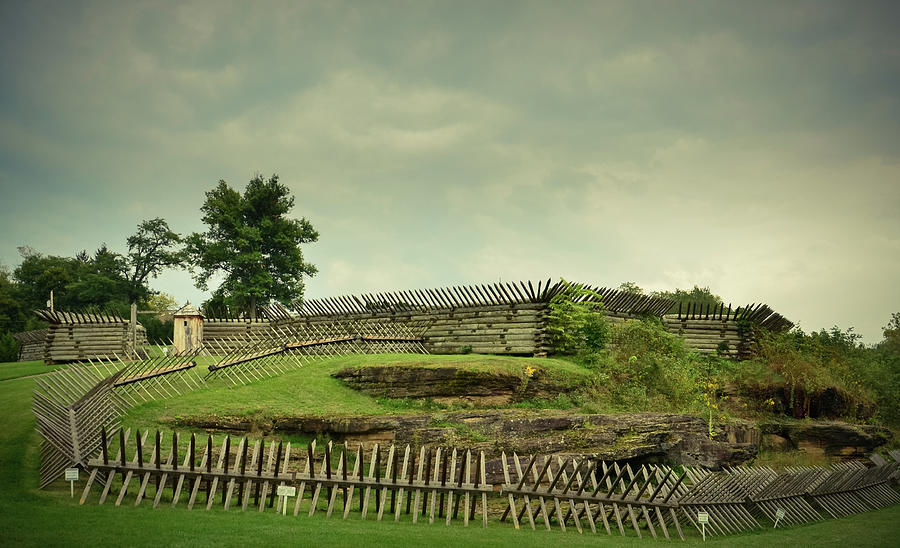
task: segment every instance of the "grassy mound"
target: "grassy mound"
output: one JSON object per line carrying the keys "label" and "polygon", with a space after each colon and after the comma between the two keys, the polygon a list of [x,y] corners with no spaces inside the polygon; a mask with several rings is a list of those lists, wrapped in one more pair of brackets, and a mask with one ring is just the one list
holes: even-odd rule
{"label": "grassy mound", "polygon": [[[192,392],[180,397],[154,401],[140,405],[130,410],[124,421],[128,424],[141,427],[152,427],[189,417],[222,415],[266,418],[275,416],[342,415],[387,414],[420,410],[426,411],[448,407],[433,402],[396,400],[372,397],[347,387],[341,380],[333,378],[331,374],[348,367],[385,366],[412,366],[426,368],[451,367],[484,373],[524,375],[526,368],[534,368],[560,384],[575,387],[583,386],[590,380],[590,371],[569,361],[557,359],[470,355],[440,356],[398,355],[352,355],[308,362],[302,367],[274,377],[234,388],[215,382],[205,389]],[[544,402],[527,402],[526,406],[539,407]],[[193,373],[199,375],[205,372],[203,368]],[[553,402],[546,402],[546,406],[552,406]]]}

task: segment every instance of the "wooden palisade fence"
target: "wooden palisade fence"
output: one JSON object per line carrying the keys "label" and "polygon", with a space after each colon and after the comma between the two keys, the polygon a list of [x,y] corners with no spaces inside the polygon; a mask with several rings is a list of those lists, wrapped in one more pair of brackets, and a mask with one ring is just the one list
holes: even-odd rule
{"label": "wooden palisade fence", "polygon": [[253,321],[240,312],[227,309],[206,310],[204,337],[226,347],[229,335],[265,332],[270,325],[314,326],[336,322],[357,322],[362,325],[397,325],[427,322],[429,327],[421,332],[422,343],[430,354],[456,353],[464,349],[476,353],[526,355],[543,355],[551,351],[547,330],[547,314],[550,303],[563,294],[570,294],[576,302],[602,301],[604,312],[609,321],[617,323],[646,316],[660,317],[666,329],[683,337],[688,345],[703,353],[722,352],[730,357],[745,358],[750,357],[753,334],[750,325],[776,330],[791,328],[793,324],[764,304],[733,307],[724,305],[709,306],[677,305],[673,300],[584,284],[548,280],[535,282],[511,282],[342,296],[309,300],[294,304],[293,312],[281,306],[264,308]]}
{"label": "wooden palisade fence", "polygon": [[[96,495],[99,505],[113,499],[118,506],[127,499],[140,503],[196,506],[299,514],[385,519],[469,524],[474,519],[487,528],[489,516],[521,526],[569,529],[627,536],[686,539],[681,525],[686,522],[709,535],[739,534],[761,527],[763,520],[785,526],[847,515],[900,502],[900,497],[889,482],[900,462],[867,466],[855,462],[827,468],[798,468],[777,472],[768,468],[736,468],[717,473],[688,467],[678,471],[668,466],[608,462],[590,458],[537,455],[529,458],[501,455],[504,481],[500,486],[487,483],[485,453],[458,448],[362,447],[335,446],[329,441],[320,451],[315,441],[293,455],[290,442],[224,438],[215,443],[211,436],[154,435],[118,429],[113,436],[101,431],[102,452],[87,463],[90,474],[79,502],[83,504]],[[281,486],[294,487],[294,497],[278,497]],[[709,518],[704,528],[699,519],[700,512]]]}
{"label": "wooden palisade fence", "polygon": [[[173,432],[169,446],[158,431],[148,445],[146,433],[136,432],[132,442],[129,431],[118,430],[118,435],[108,439],[104,430],[102,454],[88,463],[91,472],[80,500],[84,504],[97,484],[100,505],[107,501],[118,479],[117,507],[131,491],[136,506],[152,496],[154,509],[164,500],[174,507],[185,497],[188,509],[193,509],[199,500],[208,510],[217,505],[225,509],[236,507],[287,512],[287,503],[296,517],[303,510],[309,517],[321,510],[330,518],[336,510],[345,519],[355,512],[363,519],[372,514],[380,522],[386,514],[398,522],[404,514],[414,522],[426,518],[431,524],[437,519],[448,523],[460,518],[466,526],[480,513],[482,526],[487,526],[487,501],[494,488],[485,482],[485,453],[443,448],[432,449],[420,448],[417,455],[408,445],[402,451],[391,444],[386,450],[375,444],[368,457],[361,445],[354,452],[344,445],[338,450],[330,441],[319,454],[315,441],[310,442],[304,455],[292,460],[290,443],[270,441],[267,453],[264,441],[242,438],[236,445],[228,435],[218,448],[210,435],[198,442],[195,434],[185,438]],[[296,496],[286,499],[277,498],[277,487],[294,486]],[[304,459],[303,471],[291,465]]]}

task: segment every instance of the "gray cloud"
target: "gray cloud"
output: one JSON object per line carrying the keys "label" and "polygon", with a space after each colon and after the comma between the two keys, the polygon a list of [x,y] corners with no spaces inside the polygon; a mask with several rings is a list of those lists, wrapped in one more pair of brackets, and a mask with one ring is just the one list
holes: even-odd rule
{"label": "gray cloud", "polygon": [[[9,83],[0,89],[1,262],[14,265],[17,244],[66,255],[104,241],[117,248],[143,217],[164,216],[180,231],[198,230],[202,195],[221,177],[240,187],[257,171],[278,173],[297,195],[296,213],[311,219],[323,237],[305,252],[321,271],[307,286],[312,295],[559,275],[610,285],[631,279],[651,289],[706,284],[732,302],[765,301],[806,328],[853,325],[874,343],[891,312],[900,309],[900,169],[898,165],[898,9],[892,4],[698,2],[434,3],[182,3],[171,5],[102,3],[4,3],[0,67]],[[202,300],[185,273],[168,273],[156,285],[182,299]]]}

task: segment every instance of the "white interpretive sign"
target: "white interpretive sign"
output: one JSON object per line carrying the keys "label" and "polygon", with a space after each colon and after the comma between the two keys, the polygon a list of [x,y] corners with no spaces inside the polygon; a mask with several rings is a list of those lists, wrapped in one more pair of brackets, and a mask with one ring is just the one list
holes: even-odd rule
{"label": "white interpretive sign", "polygon": [[78,481],[79,477],[79,468],[75,467],[65,469],[65,480],[70,482],[70,496],[74,498],[74,482]]}
{"label": "white interpretive sign", "polygon": [[276,492],[277,496],[281,497],[282,514],[286,516],[287,502],[288,497],[292,497],[296,496],[296,486],[278,485]]}
{"label": "white interpretive sign", "polygon": [[282,496],[291,497],[296,496],[296,486],[290,486],[282,485],[277,487],[277,495]]}
{"label": "white interpretive sign", "polygon": [[698,512],[697,517],[698,523],[702,524],[701,525],[701,530],[703,539],[705,542],[705,526],[709,521],[709,516],[707,512]]}
{"label": "white interpretive sign", "polygon": [[775,521],[774,528],[777,528],[778,522],[786,516],[785,511],[781,508],[777,508],[776,510],[775,517],[776,517]]}

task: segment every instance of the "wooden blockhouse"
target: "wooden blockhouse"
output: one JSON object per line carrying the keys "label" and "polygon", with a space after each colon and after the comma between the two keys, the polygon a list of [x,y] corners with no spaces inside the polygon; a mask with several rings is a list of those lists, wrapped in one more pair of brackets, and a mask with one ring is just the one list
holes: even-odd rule
{"label": "wooden blockhouse", "polygon": [[[112,359],[116,356],[125,357],[132,352],[129,322],[116,314],[108,313],[89,313],[42,310],[36,310],[36,315],[49,324],[44,340],[42,360],[48,364],[76,361],[85,361],[89,359],[108,357]],[[138,348],[147,343],[146,330],[138,324],[136,336]]]}

